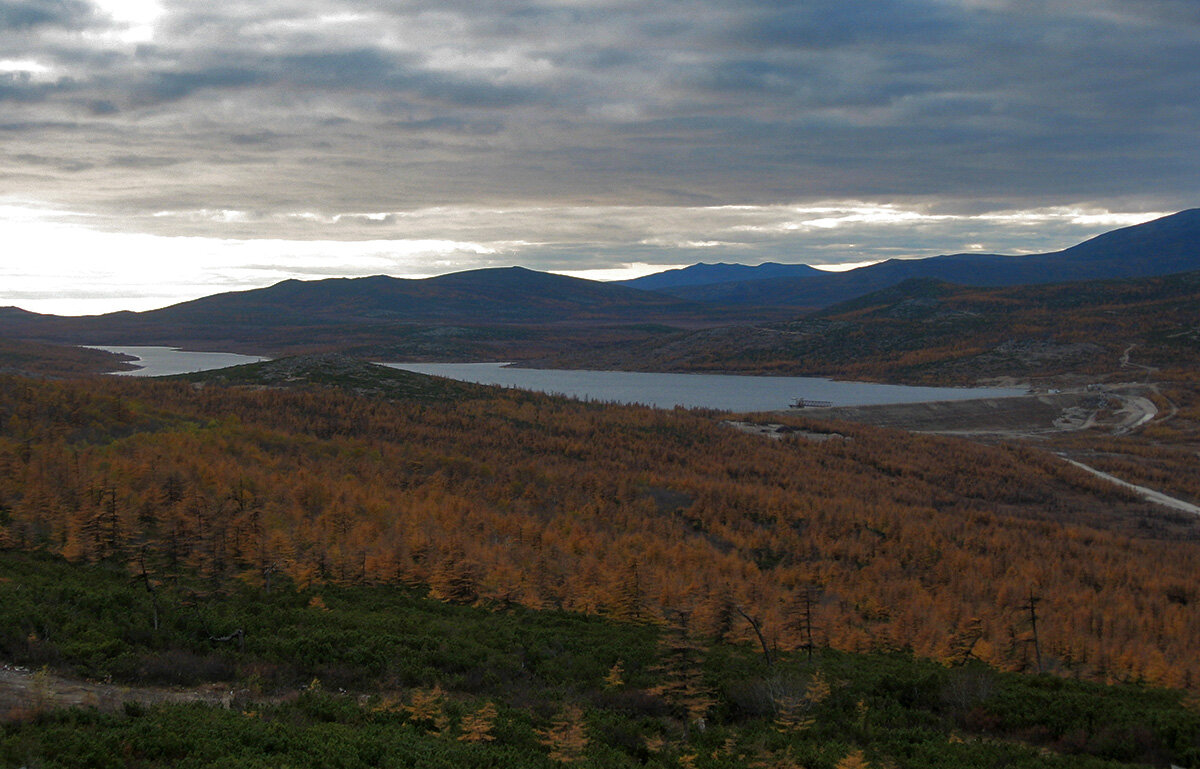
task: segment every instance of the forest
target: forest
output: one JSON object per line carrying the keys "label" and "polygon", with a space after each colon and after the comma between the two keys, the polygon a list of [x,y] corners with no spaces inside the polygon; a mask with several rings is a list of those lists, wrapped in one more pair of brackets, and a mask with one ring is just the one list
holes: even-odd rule
{"label": "forest", "polygon": [[[869,716],[825,753],[796,747],[822,730],[812,676],[830,664],[844,681],[898,661],[935,691],[939,751],[957,730],[1098,759],[1194,762],[1200,733],[1186,706],[1200,685],[1198,521],[1164,513],[1040,450],[1018,445],[990,446],[862,426],[787,420],[796,432],[777,442],[732,430],[717,413],[584,403],[517,391],[468,386],[378,368],[376,388],[219,383],[211,377],[172,381],[3,379],[0,383],[0,544],[6,562],[28,553],[113,579],[125,592],[117,611],[82,591],[58,596],[101,619],[69,634],[47,600],[5,620],[0,657],[24,666],[134,682],[252,681],[260,692],[292,690],[309,680],[379,698],[381,685],[398,690],[410,726],[416,692],[443,686],[457,730],[482,699],[525,724],[524,745],[550,755],[531,729],[594,734],[615,708],[639,737],[626,759],[668,765],[747,766],[746,723],[790,722],[806,738],[754,754],[768,766],[936,765],[869,735]],[[549,684],[563,709],[557,716],[530,704],[545,697],[498,686],[535,663],[500,659],[501,651],[447,651],[421,666],[389,645],[398,631],[373,625],[347,641],[347,623],[314,621],[271,619],[275,604],[333,619],[346,610],[355,622],[402,596],[423,606],[457,606],[483,624],[514,616],[628,638],[640,661],[596,654],[578,681]],[[1121,749],[1101,747],[1095,718],[1075,730],[1005,726],[978,691],[953,713],[945,701],[949,674],[1031,685],[1162,692],[1173,736],[1121,737]],[[309,692],[300,699],[268,703],[276,723],[305,724],[332,708],[331,724],[392,718],[329,693]],[[10,745],[30,745],[57,729],[136,729],[130,715],[14,717]],[[794,685],[765,694],[737,690],[739,665],[768,682],[790,670]],[[739,730],[723,754],[699,720]],[[641,683],[620,696],[602,693],[608,675]],[[700,764],[683,760],[698,743],[708,751]],[[889,690],[909,710],[918,702]],[[169,707],[154,718],[184,718]]]}

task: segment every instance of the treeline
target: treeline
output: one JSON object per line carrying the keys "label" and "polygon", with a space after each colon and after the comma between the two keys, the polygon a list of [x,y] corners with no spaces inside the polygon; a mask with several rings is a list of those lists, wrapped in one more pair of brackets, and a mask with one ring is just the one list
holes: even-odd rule
{"label": "treeline", "polygon": [[669,620],[696,636],[749,642],[768,650],[829,646],[846,650],[906,650],[956,663],[975,657],[1003,669],[1042,669],[1102,680],[1140,680],[1185,687],[1200,685],[1200,598],[1194,577],[1200,562],[1197,540],[1167,541],[1145,507],[1130,496],[1042,453],[842,425],[840,439],[768,441],[727,429],[703,413],[583,404],[510,391],[491,398],[418,404],[363,398],[331,391],[291,392],[114,380],[51,383],[9,378],[0,384],[0,547],[47,550],[80,561],[120,560],[151,593],[183,572],[202,574],[213,591],[242,581],[268,590],[281,574],[300,584],[419,584],[446,601],[564,609],[636,621]]}

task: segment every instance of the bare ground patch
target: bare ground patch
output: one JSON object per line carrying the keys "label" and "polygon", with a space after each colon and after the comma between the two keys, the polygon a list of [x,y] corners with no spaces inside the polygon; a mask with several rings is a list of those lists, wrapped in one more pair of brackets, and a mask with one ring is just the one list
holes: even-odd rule
{"label": "bare ground patch", "polygon": [[0,722],[27,719],[49,710],[76,707],[94,708],[107,712],[120,711],[128,702],[145,706],[163,703],[199,702],[231,708],[232,702],[263,698],[253,697],[249,691],[226,684],[210,684],[198,687],[177,688],[134,686],[90,681],[64,677],[45,670],[34,671],[18,666],[0,664]]}
{"label": "bare ground patch", "polygon": [[1155,406],[1136,389],[1115,387],[1103,390],[1078,389],[1067,392],[1052,392],[1010,397],[952,401],[797,409],[787,413],[817,420],[840,420],[912,431],[997,439],[1034,438],[1064,432],[1093,428],[1114,431],[1128,430],[1145,423],[1157,413]]}

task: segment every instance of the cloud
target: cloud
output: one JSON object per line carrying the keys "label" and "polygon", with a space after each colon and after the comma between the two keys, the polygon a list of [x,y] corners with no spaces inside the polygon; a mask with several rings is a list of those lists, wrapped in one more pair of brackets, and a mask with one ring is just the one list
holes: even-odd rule
{"label": "cloud", "polygon": [[[1155,214],[1117,215],[1098,209],[1047,209],[960,215],[851,201],[833,201],[821,206],[581,207],[490,209],[445,208],[400,212],[360,212],[329,216],[313,212],[279,213],[220,209],[162,212],[150,218],[160,225],[160,233],[131,232],[117,220],[18,205],[0,206],[10,253],[38,253],[40,258],[0,262],[0,304],[14,304],[36,311],[75,314],[158,307],[217,292],[265,286],[283,280],[383,274],[415,278],[467,269],[520,265],[598,279],[629,277],[700,261],[791,262],[838,268],[892,258],[910,258],[965,251],[1018,253],[1060,249],[1109,229],[1151,219]],[[203,233],[216,224],[231,237],[215,238],[185,232]],[[520,234],[536,230],[543,240],[522,240]],[[458,234],[456,239],[438,237],[449,229]],[[290,233],[288,238],[269,237],[276,232]]]}
{"label": "cloud", "polygon": [[[1102,197],[1117,151],[1174,195],[1191,192],[1183,169],[1169,172],[1183,151],[1194,147],[1194,107],[1182,106],[1180,95],[1197,86],[1196,26],[1185,4],[1149,2],[1150,14],[1139,17],[1122,4],[1098,3],[1081,10],[1061,3],[1023,4],[899,0],[866,7],[842,3],[691,3],[685,16],[671,8],[628,3],[414,3],[398,6],[345,2],[218,7],[189,3],[165,5],[153,40],[116,57],[116,47],[48,36],[39,52],[69,70],[69,61],[93,61],[72,71],[72,91],[12,86],[10,98],[56,103],[103,143],[117,114],[138,129],[156,120],[158,130],[192,129],[173,151],[216,151],[227,137],[266,130],[308,145],[270,159],[279,172],[265,175],[252,160],[245,168],[260,198],[292,183],[291,168],[314,160],[313,146],[354,168],[355,187],[392,205],[421,205],[413,185],[387,185],[382,177],[442,162],[445,173],[418,174],[421,192],[461,201],[468,186],[477,201],[507,196],[664,202],[696,199],[760,201],[877,192],[887,194],[1073,197]],[[420,129],[422,142],[395,140],[406,129]],[[335,194],[350,202],[347,179]],[[464,135],[490,139],[464,143]]]}
{"label": "cloud", "polygon": [[3,0],[0,4],[0,30],[15,30],[23,32],[44,27],[78,28],[86,25],[93,17],[93,7],[88,3],[81,0]]}
{"label": "cloud", "polygon": [[[1193,0],[1038,0],[892,0],[866,5],[829,0],[655,3],[626,0],[414,0],[387,4],[362,0],[286,0],[216,4],[203,0],[134,3],[0,0],[0,95],[6,151],[0,162],[2,188],[25,202],[88,215],[94,229],[229,240],[355,241],[385,238],[525,244],[519,255],[567,268],[602,269],[604,263],[677,263],[684,258],[824,258],[842,244],[841,260],[859,261],[898,249],[908,255],[982,244],[1010,251],[1019,244],[976,216],[1058,208],[1141,215],[1196,206],[1200,175],[1200,12]],[[865,221],[835,228],[787,228],[786,207],[852,207],[846,200],[941,216],[892,224]],[[1086,230],[1052,217],[1030,248]],[[195,215],[202,211],[239,211],[241,217]]]}

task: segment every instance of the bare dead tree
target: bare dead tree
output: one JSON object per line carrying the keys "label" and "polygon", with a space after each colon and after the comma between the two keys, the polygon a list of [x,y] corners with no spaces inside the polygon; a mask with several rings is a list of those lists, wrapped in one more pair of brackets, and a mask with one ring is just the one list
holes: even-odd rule
{"label": "bare dead tree", "polygon": [[759,641],[769,668],[773,667],[773,658],[768,644],[763,633],[760,621],[747,613],[744,609],[739,606],[733,607],[752,627]]}
{"label": "bare dead tree", "polygon": [[801,647],[806,651],[808,661],[811,661],[815,645],[814,640],[813,612],[812,599],[812,587],[806,587],[802,595],[801,616],[800,618],[804,635],[804,642]]}

